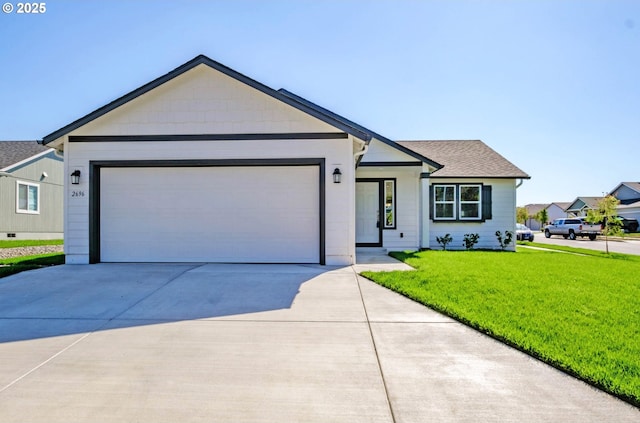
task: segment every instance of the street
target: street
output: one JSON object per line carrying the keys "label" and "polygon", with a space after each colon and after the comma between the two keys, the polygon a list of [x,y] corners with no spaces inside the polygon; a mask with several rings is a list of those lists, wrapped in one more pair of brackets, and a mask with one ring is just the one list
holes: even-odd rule
{"label": "street", "polygon": [[[544,233],[535,231],[534,233],[535,237],[534,242],[556,245],[561,245],[595,250],[600,251],[606,251],[605,242],[604,237],[600,236],[594,241],[590,241],[588,237],[582,238],[579,237],[575,240],[564,239],[562,236],[556,235],[551,236],[551,238],[545,238]],[[636,238],[631,239],[627,239],[623,241],[618,239],[612,240],[610,239],[608,243],[610,252],[629,254],[640,255],[640,239]]]}

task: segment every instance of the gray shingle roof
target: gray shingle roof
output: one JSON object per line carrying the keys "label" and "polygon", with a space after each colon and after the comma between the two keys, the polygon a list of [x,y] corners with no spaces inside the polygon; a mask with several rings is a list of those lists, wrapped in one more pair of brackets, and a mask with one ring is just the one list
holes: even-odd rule
{"label": "gray shingle roof", "polygon": [[542,210],[547,208],[550,204],[546,203],[548,204],[528,204],[524,206],[527,211],[528,215],[535,215]]}
{"label": "gray shingle roof", "polygon": [[589,208],[594,209],[598,208],[598,202],[604,198],[602,197],[586,197],[582,196],[576,198],[564,211],[576,211],[581,209],[585,206],[577,207],[577,202],[580,201]]}
{"label": "gray shingle roof", "polygon": [[480,140],[444,140],[442,141],[397,141],[398,144],[443,165],[443,168],[432,173],[432,177],[479,178],[519,178],[530,179],[530,176],[503,157]]}
{"label": "gray shingle roof", "polygon": [[39,144],[35,141],[0,141],[0,170],[45,151],[49,150],[50,148]]}

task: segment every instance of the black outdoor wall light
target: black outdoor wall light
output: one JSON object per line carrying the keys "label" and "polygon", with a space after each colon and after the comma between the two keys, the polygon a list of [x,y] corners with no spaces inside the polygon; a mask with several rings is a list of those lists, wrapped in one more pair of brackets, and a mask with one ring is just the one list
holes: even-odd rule
{"label": "black outdoor wall light", "polygon": [[71,176],[71,183],[75,185],[79,184],[81,172],[81,171],[77,169],[73,171],[70,176]]}
{"label": "black outdoor wall light", "polygon": [[342,174],[338,167],[334,169],[332,176],[333,174],[333,182],[336,183],[340,183]]}

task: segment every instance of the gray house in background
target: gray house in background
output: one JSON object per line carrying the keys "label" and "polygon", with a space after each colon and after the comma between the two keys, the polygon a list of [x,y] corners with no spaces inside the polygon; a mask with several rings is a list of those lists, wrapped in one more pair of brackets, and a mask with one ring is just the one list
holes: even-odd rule
{"label": "gray house in background", "polygon": [[640,221],[640,182],[622,182],[609,193],[620,200],[617,210],[619,216],[629,219],[636,219]]}
{"label": "gray house in background", "polygon": [[63,239],[63,188],[64,176],[63,159],[53,149],[42,146],[35,141],[0,141],[0,239]]}

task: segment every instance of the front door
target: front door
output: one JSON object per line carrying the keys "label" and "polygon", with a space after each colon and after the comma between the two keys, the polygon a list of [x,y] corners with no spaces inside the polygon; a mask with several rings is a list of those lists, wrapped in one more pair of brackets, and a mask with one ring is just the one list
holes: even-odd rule
{"label": "front door", "polygon": [[356,246],[382,246],[382,229],[380,219],[380,209],[381,199],[380,195],[381,189],[381,181],[361,181],[356,183]]}

